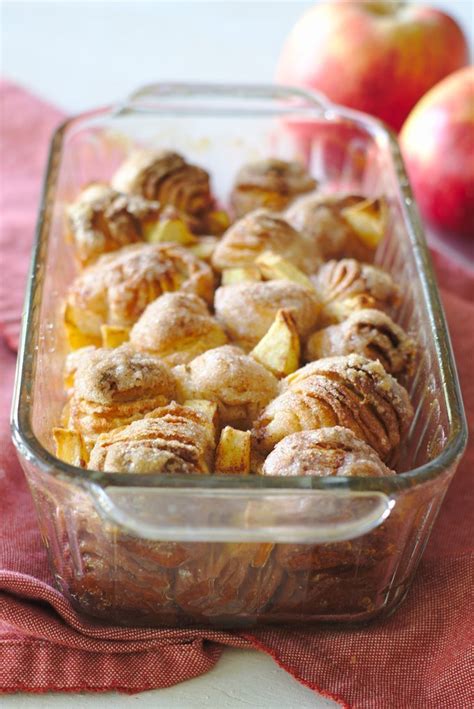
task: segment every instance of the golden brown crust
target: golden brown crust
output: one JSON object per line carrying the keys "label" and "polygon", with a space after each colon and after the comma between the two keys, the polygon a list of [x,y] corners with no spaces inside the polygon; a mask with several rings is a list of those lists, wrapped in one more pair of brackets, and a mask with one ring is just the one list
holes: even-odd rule
{"label": "golden brown crust", "polygon": [[175,367],[173,371],[178,382],[179,395],[183,399],[206,399],[217,402],[222,426],[229,425],[239,428],[248,428],[261,410],[278,392],[278,380],[260,364],[250,357],[237,347],[227,345],[205,352],[188,364]]}
{"label": "golden brown crust", "polygon": [[105,255],[76,278],[69,291],[66,303],[66,317],[78,330],[92,338],[100,338],[101,325],[106,324],[127,327],[133,325],[150,302],[154,300],[164,292],[181,290],[199,295],[212,303],[214,280],[211,268],[184,248],[174,244],[137,244],[125,247],[118,252]]}
{"label": "golden brown crust", "polygon": [[129,195],[118,192],[106,184],[94,183],[83,190],[77,199],[67,210],[69,225],[77,255],[82,264],[88,264],[95,260],[102,254],[116,250],[126,245],[144,240],[146,228],[158,220],[160,211],[160,202],[146,200],[140,196]]}
{"label": "golden brown crust", "polygon": [[197,166],[189,164],[180,154],[166,150],[157,152],[149,151],[139,151],[132,153],[115,174],[112,180],[112,186],[121,191],[133,194],[137,194],[151,200],[157,200],[164,205],[172,205],[183,212],[196,217],[201,217],[212,208],[213,200],[210,188],[209,175],[205,170]]}
{"label": "golden brown crust", "polygon": [[290,281],[276,280],[264,282],[243,282],[221,287],[215,292],[215,309],[217,318],[234,342],[246,350],[251,350],[266,333],[272,324],[279,309],[284,309],[290,311],[295,321],[300,337],[304,339],[316,326],[320,309],[320,304],[316,293]]}
{"label": "golden brown crust", "polygon": [[278,211],[287,207],[294,198],[315,188],[317,183],[309,174],[305,166],[298,162],[292,161],[285,161],[274,158],[263,160],[246,164],[238,172],[231,195],[231,204],[235,213],[238,218],[258,208],[263,207]]}
{"label": "golden brown crust", "polygon": [[303,431],[289,435],[279,442],[266,459],[261,472],[265,475],[300,476],[310,475],[319,476],[371,476],[378,477],[396,474],[381,461],[378,454],[369,445],[359,438],[349,429],[339,426],[328,428],[322,428],[318,430]]}
{"label": "golden brown crust", "polygon": [[285,212],[285,217],[294,228],[304,234],[307,239],[313,244],[319,257],[324,261],[330,259],[354,258],[363,261],[369,262],[373,261],[375,250],[364,243],[350,224],[344,218],[342,213],[345,208],[364,202],[366,198],[358,195],[320,194],[316,193],[302,197],[292,204]]}
{"label": "golden brown crust", "polygon": [[91,452],[90,465],[91,469],[111,472],[190,474],[205,474],[210,472],[215,444],[213,428],[208,419],[196,410],[173,403],[156,409],[147,416],[130,424],[100,436]]}
{"label": "golden brown crust", "polygon": [[387,372],[395,376],[408,376],[412,374],[415,362],[416,348],[414,341],[407,336],[403,329],[396,324],[387,314],[379,310],[371,309],[363,309],[353,313],[341,323],[327,327],[314,333],[307,342],[305,353],[306,362],[326,357],[358,353],[372,360],[379,360]]}
{"label": "golden brown crust", "polygon": [[233,224],[225,233],[216,247],[212,256],[212,265],[218,270],[247,266],[253,264],[258,256],[267,251],[272,251],[282,256],[306,272],[314,272],[318,262],[313,257],[307,243],[298,232],[291,227],[282,216],[267,209],[258,209],[248,214]]}
{"label": "golden brown crust", "polygon": [[325,324],[329,324],[342,321],[349,316],[351,312],[367,308],[380,310],[389,313],[401,302],[401,291],[390,274],[378,267],[360,262],[354,259],[343,259],[339,261],[333,260],[322,265],[313,280],[323,303],[322,319]]}
{"label": "golden brown crust", "polygon": [[81,433],[87,446],[101,433],[127,424],[157,407],[165,404],[176,397],[176,382],[170,369],[162,360],[155,356],[135,351],[128,343],[115,349],[97,348],[84,348],[74,362],[75,371],[68,409],[69,419],[68,424],[70,428]]}
{"label": "golden brown crust", "polygon": [[130,332],[130,342],[137,349],[154,353],[159,356],[171,366],[187,363],[207,350],[226,344],[227,338],[223,330],[217,322],[210,314],[204,301],[197,296],[190,293],[177,292],[164,294],[147,306],[145,310]]}
{"label": "golden brown crust", "polygon": [[413,417],[413,411],[407,392],[391,375],[387,374],[380,363],[371,361],[359,355],[349,355],[340,357],[332,357],[313,362],[298,370],[283,381],[283,392],[268,405],[254,425],[254,442],[258,451],[267,453],[287,435],[305,430],[311,430],[338,425],[348,428],[374,448],[383,460],[387,460],[394,451],[407,431]]}

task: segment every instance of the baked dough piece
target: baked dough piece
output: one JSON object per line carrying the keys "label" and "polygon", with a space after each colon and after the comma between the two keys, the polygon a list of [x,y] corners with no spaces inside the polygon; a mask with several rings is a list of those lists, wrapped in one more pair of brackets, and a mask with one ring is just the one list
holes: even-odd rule
{"label": "baked dough piece", "polygon": [[251,350],[266,333],[272,324],[279,309],[289,310],[294,318],[300,337],[304,339],[316,326],[320,309],[320,303],[316,293],[296,283],[284,279],[262,282],[243,282],[221,287],[216,291],[214,304],[217,318],[234,342],[246,350]]}
{"label": "baked dough piece", "polygon": [[188,364],[175,367],[173,371],[177,379],[179,396],[183,399],[205,399],[217,402],[222,426],[230,425],[236,428],[249,428],[252,422],[267,403],[278,394],[278,381],[268,370],[237,347],[226,345],[204,353]]}
{"label": "baked dough piece", "polygon": [[369,445],[359,438],[349,429],[338,426],[316,430],[303,431],[289,435],[279,442],[266,459],[261,472],[266,475],[301,476],[311,475],[318,476],[348,476],[377,477],[395,474],[381,460],[378,454]]}
{"label": "baked dough piece", "polygon": [[212,207],[214,201],[211,192],[209,174],[202,168],[188,163],[180,154],[167,150],[161,151],[136,151],[124,162],[115,174],[112,180],[112,185],[115,189],[132,194],[140,195],[150,200],[157,200],[163,205],[172,205],[182,212],[198,219],[203,218]]}
{"label": "baked dough piece", "polygon": [[312,193],[297,200],[285,211],[285,218],[294,228],[302,233],[311,241],[319,256],[324,261],[329,259],[354,258],[362,261],[373,262],[376,247],[365,242],[351,224],[344,216],[344,210],[366,202],[365,197],[355,195],[327,194]]}
{"label": "baked dough piece", "polygon": [[156,223],[159,217],[160,209],[159,202],[147,200],[140,196],[133,196],[118,192],[106,184],[94,183],[85,188],[74,203],[70,205],[67,211],[69,226],[78,258],[85,265],[97,259],[102,254],[116,250],[126,245],[144,240],[148,229]]}
{"label": "baked dough piece", "polygon": [[343,259],[339,261],[333,260],[322,265],[313,280],[323,303],[321,322],[328,324],[340,322],[348,317],[352,312],[367,308],[381,310],[390,314],[401,301],[400,289],[389,274],[380,268],[369,264],[362,263],[354,259]]}
{"label": "baked dough piece", "polygon": [[101,344],[101,326],[105,324],[130,328],[136,321],[149,303],[165,292],[180,290],[198,295],[212,303],[214,279],[211,267],[194,256],[186,249],[174,244],[165,243],[160,244],[137,244],[126,247],[115,253],[105,255],[79,275],[73,283],[67,296],[65,318],[66,326],[74,331],[79,331],[83,337],[83,344]]}
{"label": "baked dough piece", "polygon": [[149,304],[130,332],[130,342],[136,349],[152,352],[159,356],[171,366],[187,363],[205,351],[226,344],[227,338],[223,330],[217,322],[210,314],[206,305],[202,299],[190,293],[177,292],[164,294]]}
{"label": "baked dough piece", "polygon": [[306,362],[326,357],[356,353],[360,354],[372,360],[379,360],[387,372],[395,376],[410,376],[413,372],[416,354],[416,347],[414,341],[407,336],[404,330],[400,327],[385,313],[379,310],[371,309],[362,309],[351,314],[346,320],[339,324],[330,326],[313,333],[307,342],[305,353]]}
{"label": "baked dough piece", "polygon": [[285,209],[295,197],[315,189],[317,183],[309,174],[304,165],[298,162],[271,158],[244,165],[239,171],[236,177],[230,200],[235,214],[239,218],[256,208],[263,207],[278,211]]}
{"label": "baked dough piece", "polygon": [[280,215],[267,209],[257,209],[236,222],[226,231],[221,240],[217,245],[212,256],[212,264],[216,270],[248,266],[253,264],[259,255],[266,251],[271,251],[282,256],[307,273],[314,272],[319,262],[314,259],[308,244],[300,234]]}
{"label": "baked dough piece", "polygon": [[158,408],[142,419],[100,436],[92,450],[89,464],[92,469],[110,472],[190,474],[208,474],[212,467],[215,442],[215,433],[213,423],[196,409],[172,403],[166,406]]}
{"label": "baked dough piece", "polygon": [[413,410],[406,390],[390,375],[386,373],[382,365],[359,355],[352,355],[326,358],[309,364],[290,375],[283,382],[284,391],[268,405],[254,425],[253,437],[257,451],[269,453],[275,445],[287,435],[300,431],[311,430],[339,425],[350,429],[355,435],[364,440],[386,461],[394,451],[407,431],[413,417]]}
{"label": "baked dough piece", "polygon": [[75,357],[72,389],[67,409],[69,420],[66,422],[69,428],[80,433],[87,449],[91,447],[98,435],[129,423],[156,408],[176,398],[176,383],[170,368],[158,357],[145,353],[135,351],[128,343],[115,349],[97,348],[84,348],[80,357]]}

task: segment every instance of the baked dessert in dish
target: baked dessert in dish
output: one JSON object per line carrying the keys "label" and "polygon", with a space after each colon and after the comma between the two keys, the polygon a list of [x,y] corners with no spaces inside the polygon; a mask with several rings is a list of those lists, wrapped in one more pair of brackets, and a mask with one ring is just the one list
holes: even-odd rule
{"label": "baked dessert in dish", "polygon": [[215,248],[211,261],[214,268],[218,271],[231,268],[250,266],[254,264],[259,255],[267,251],[271,251],[282,256],[306,272],[310,272],[315,269],[317,261],[311,251],[309,243],[279,214],[266,209],[258,209],[251,212],[231,225]]}
{"label": "baked dessert in dish", "polygon": [[268,454],[276,444],[291,433],[338,425],[348,428],[357,436],[373,447],[384,461],[392,455],[408,429],[413,417],[413,411],[407,391],[388,373],[378,361],[374,362],[360,355],[352,355],[327,358],[313,362],[298,370],[284,380],[282,393],[271,401],[254,424],[253,435],[257,449]]}
{"label": "baked dessert in dish", "polygon": [[316,328],[321,306],[316,292],[301,285],[287,280],[278,279],[262,282],[242,282],[220,287],[215,294],[214,306],[217,318],[233,342],[246,350],[251,350],[268,331],[279,309],[289,310],[292,314],[300,337],[304,339]]}
{"label": "baked dessert in dish", "polygon": [[193,293],[176,292],[165,293],[148,305],[143,313],[130,331],[130,341],[133,347],[140,350],[154,353],[171,366],[188,363],[207,350],[216,348],[227,343],[227,337],[223,329],[211,315],[205,302]]}
{"label": "baked dessert in dish", "polygon": [[378,243],[382,240],[384,229],[384,205],[382,200],[368,200],[364,197],[356,195],[326,194],[315,193],[301,198],[291,205],[285,212],[285,218],[296,230],[304,234],[312,245],[321,260],[326,261],[330,259],[353,258],[366,262],[372,262]]}
{"label": "baked dessert in dish", "polygon": [[101,344],[101,326],[108,325],[131,327],[149,304],[163,293],[180,290],[198,295],[211,303],[214,289],[214,277],[210,266],[194,256],[188,249],[174,244],[137,244],[125,247],[116,252],[102,256],[94,264],[83,271],[72,284],[66,299],[65,321],[71,345]]}
{"label": "baked dessert in dish", "polygon": [[295,161],[286,161],[273,158],[245,164],[239,171],[236,177],[230,198],[230,202],[235,215],[239,218],[256,209],[262,207],[277,211],[285,209],[295,198],[316,188],[317,184],[316,180],[312,178],[303,164]]}
{"label": "baked dessert in dish", "polygon": [[204,352],[188,364],[175,367],[172,371],[178,383],[178,395],[182,400],[191,399],[204,399],[217,402],[221,424],[245,428],[250,428],[253,421],[268,402],[278,394],[278,381],[266,368],[235,346],[227,345]]}
{"label": "baked dessert in dish", "polygon": [[68,223],[77,256],[83,265],[90,263],[105,253],[117,250],[126,245],[146,240],[159,218],[161,205],[156,201],[151,201],[137,195],[128,195],[117,191],[103,183],[95,183],[88,186],[82,191],[77,199],[67,210]]}
{"label": "baked dessert in dish", "polygon": [[383,311],[374,309],[361,309],[354,312],[345,320],[340,323],[318,330],[311,335],[306,344],[305,353],[306,362],[333,356],[358,353],[370,359],[380,361],[388,373],[398,377],[412,375],[415,363],[416,349],[414,341]]}
{"label": "baked dessert in dish", "polygon": [[[416,344],[395,321],[403,296],[391,275],[371,263],[385,228],[385,201],[344,194],[320,195],[315,181],[303,165],[272,158],[242,166],[227,201],[237,221],[229,225],[226,209],[217,208],[208,172],[173,151],[140,151],[131,155],[108,183],[87,186],[68,210],[73,247],[82,269],[66,293],[64,322],[70,351],[64,368],[66,405],[54,434],[58,457],[92,471],[108,474],[224,476],[379,478],[396,476],[397,456],[414,416],[405,387],[414,371]],[[360,538],[326,544],[149,540],[104,526],[94,509],[78,507],[79,543],[69,554],[79,554],[85,577],[69,579],[75,593],[97,616],[112,605],[119,623],[122,612],[144,622],[156,616],[170,624],[262,617],[266,614],[325,613],[344,607],[361,614],[375,606],[381,571],[398,543],[382,524]],[[300,498],[293,514],[311,519],[312,497]],[[339,510],[343,520],[358,512],[356,496]],[[253,512],[249,503],[243,518],[250,525]],[[274,510],[269,501],[268,526],[272,527]],[[212,510],[208,519],[218,520],[218,510]],[[210,504],[203,495],[198,504]]]}

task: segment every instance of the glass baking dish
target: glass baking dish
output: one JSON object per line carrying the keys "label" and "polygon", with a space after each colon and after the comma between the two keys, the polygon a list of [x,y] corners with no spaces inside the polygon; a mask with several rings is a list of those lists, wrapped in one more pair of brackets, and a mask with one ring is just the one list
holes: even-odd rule
{"label": "glass baking dish", "polygon": [[[160,84],[142,88],[120,105],[72,118],[59,127],[52,141],[27,292],[12,417],[13,437],[36,504],[41,531],[58,588],[84,613],[123,625],[176,626],[194,624],[237,627],[268,623],[361,622],[389,614],[399,605],[410,585],[443,498],[466,444],[466,427],[461,396],[447,329],[428,252],[395,137],[382,124],[364,115],[331,104],[323,97],[282,87]],[[66,350],[61,301],[76,271],[70,245],[64,237],[64,207],[88,181],[109,178],[131,149],[136,146],[175,149],[210,172],[217,197],[224,203],[239,165],[247,161],[272,156],[304,160],[321,186],[329,190],[349,190],[369,196],[385,194],[389,203],[387,232],[375,260],[401,284],[405,298],[394,319],[417,338],[420,353],[415,374],[407,383],[416,414],[397,461],[398,476],[381,478],[139,475],[90,472],[64,463],[55,457],[51,429],[57,424],[64,402],[62,371]]]}

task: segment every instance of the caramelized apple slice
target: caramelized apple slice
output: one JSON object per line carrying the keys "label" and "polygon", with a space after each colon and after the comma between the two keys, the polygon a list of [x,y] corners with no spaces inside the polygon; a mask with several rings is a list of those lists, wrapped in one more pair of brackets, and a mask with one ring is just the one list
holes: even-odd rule
{"label": "caramelized apple slice", "polygon": [[284,279],[297,283],[308,289],[314,290],[314,287],[310,279],[298,268],[294,264],[275,253],[270,251],[266,251],[257,258],[255,262],[265,280]]}
{"label": "caramelized apple slice", "polygon": [[374,249],[377,247],[384,235],[385,225],[385,212],[386,208],[384,200],[378,199],[367,199],[345,208],[341,211],[341,215],[350,225],[364,244],[370,248]]}
{"label": "caramelized apple slice", "polygon": [[125,327],[103,325],[101,326],[102,344],[103,347],[111,348],[115,348],[128,341],[129,337],[130,329]]}
{"label": "caramelized apple slice", "polygon": [[250,431],[244,431],[235,429],[227,425],[222,431],[216,452],[215,469],[217,474],[241,474],[245,475],[249,474],[250,470],[251,436]]}
{"label": "caramelized apple slice", "polygon": [[254,348],[250,354],[255,359],[272,372],[277,378],[282,378],[294,372],[299,367],[300,355],[300,342],[295,321],[290,311],[282,309],[277,312],[273,323],[265,335]]}

